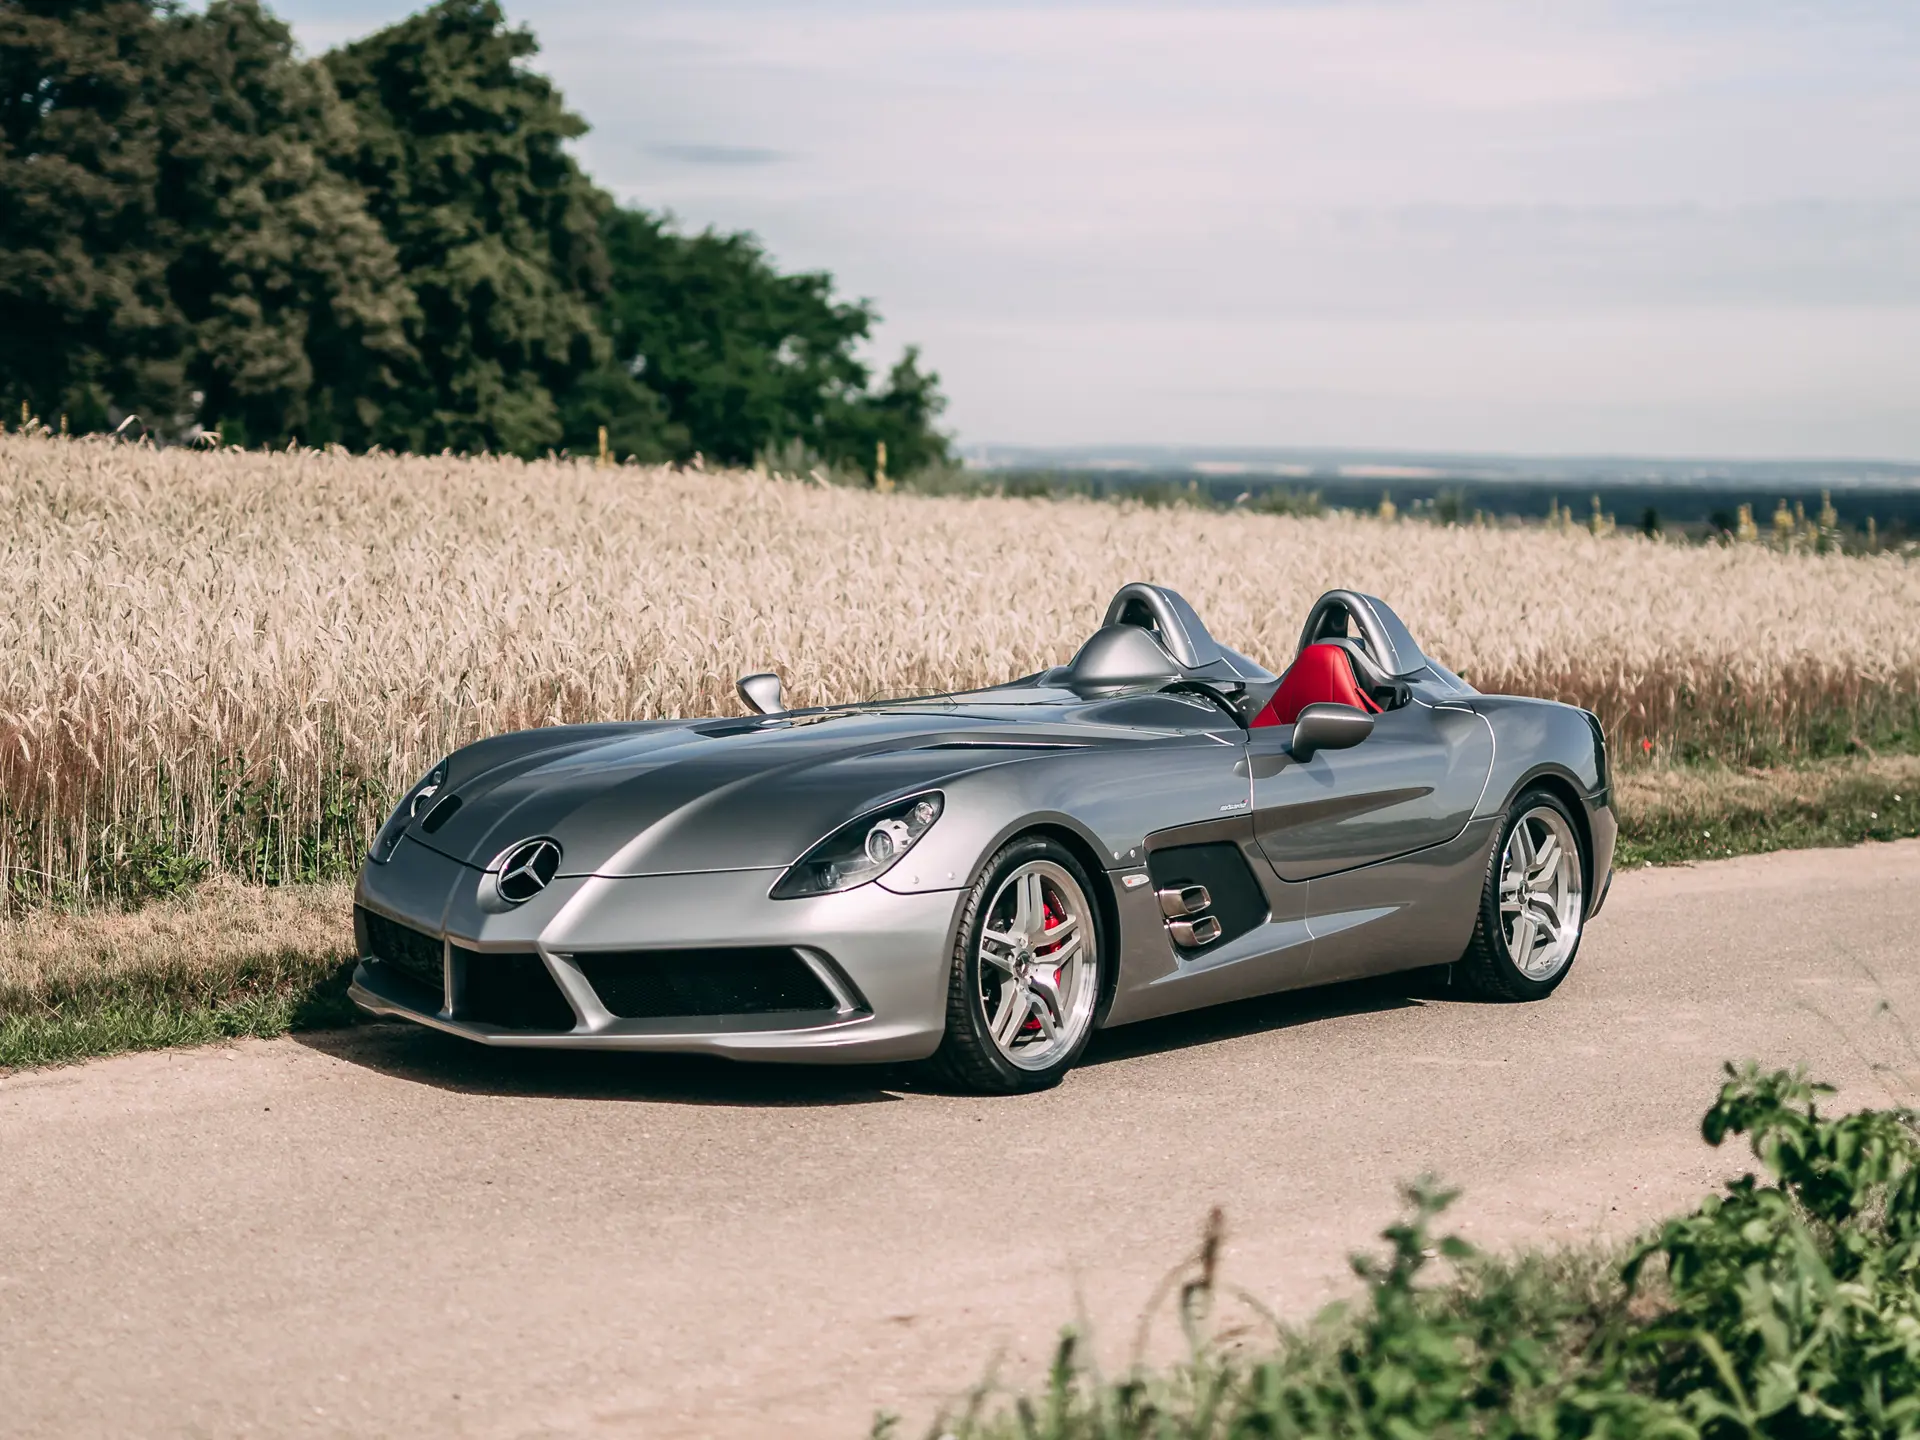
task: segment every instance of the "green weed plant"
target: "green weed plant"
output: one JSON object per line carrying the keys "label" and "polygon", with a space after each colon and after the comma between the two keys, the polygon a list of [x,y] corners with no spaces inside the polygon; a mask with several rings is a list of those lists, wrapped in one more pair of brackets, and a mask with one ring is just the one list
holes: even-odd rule
{"label": "green weed plant", "polygon": [[[1384,1231],[1386,1254],[1352,1261],[1366,1294],[1358,1307],[1333,1306],[1301,1330],[1275,1325],[1271,1342],[1257,1347],[1207,1331],[1219,1237],[1214,1227],[1179,1301],[1191,1348],[1185,1364],[1104,1381],[1084,1359],[1080,1336],[1063,1334],[1044,1393],[1007,1398],[982,1388],[958,1417],[942,1417],[933,1433],[968,1440],[1411,1440],[1464,1437],[1840,1440],[1920,1436],[1920,1133],[1905,1109],[1823,1115],[1816,1101],[1830,1091],[1800,1073],[1733,1068],[1701,1129],[1714,1146],[1744,1135],[1761,1166],[1633,1248],[1622,1263],[1569,1254],[1496,1259],[1433,1227],[1455,1195],[1427,1179],[1406,1188],[1407,1215]],[[892,1434],[897,1423],[883,1416],[874,1434]]]}

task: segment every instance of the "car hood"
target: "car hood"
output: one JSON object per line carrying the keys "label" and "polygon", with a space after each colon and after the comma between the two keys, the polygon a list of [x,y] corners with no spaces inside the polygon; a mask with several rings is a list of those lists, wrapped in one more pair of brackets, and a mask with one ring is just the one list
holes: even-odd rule
{"label": "car hood", "polygon": [[827,834],[869,808],[987,766],[1015,763],[1131,738],[1110,727],[1050,723],[969,712],[954,705],[734,720],[559,728],[499,737],[450,756],[446,793],[461,803],[428,834],[432,807],[408,828],[411,839],[483,870],[523,840],[543,835],[560,842],[560,875],[650,875],[789,866]]}

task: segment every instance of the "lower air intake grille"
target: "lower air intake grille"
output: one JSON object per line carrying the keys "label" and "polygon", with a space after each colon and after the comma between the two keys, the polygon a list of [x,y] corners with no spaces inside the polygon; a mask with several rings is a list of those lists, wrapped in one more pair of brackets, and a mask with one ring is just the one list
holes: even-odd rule
{"label": "lower air intake grille", "polygon": [[481,953],[455,946],[453,953],[463,981],[456,1018],[511,1029],[568,1032],[575,1028],[575,1014],[537,952]]}
{"label": "lower air intake grille", "polygon": [[573,958],[609,1012],[620,1018],[641,1019],[835,1010],[837,1001],[800,954],[787,948],[738,948],[679,951],[647,951],[576,954]]}
{"label": "lower air intake grille", "polygon": [[374,958],[406,979],[428,990],[436,997],[444,996],[442,942],[437,938],[356,905],[355,918],[362,954]]}

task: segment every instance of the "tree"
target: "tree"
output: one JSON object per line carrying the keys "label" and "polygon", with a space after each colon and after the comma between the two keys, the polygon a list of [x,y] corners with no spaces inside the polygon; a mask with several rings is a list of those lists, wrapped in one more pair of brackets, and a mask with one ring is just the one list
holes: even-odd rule
{"label": "tree", "polygon": [[947,457],[946,441],[931,426],[943,406],[935,376],[920,371],[915,350],[895,366],[886,389],[874,394],[869,370],[857,355],[876,318],[869,304],[836,300],[831,276],[823,272],[780,274],[750,234],[678,234],[666,220],[641,209],[609,210],[603,228],[611,275],[601,315],[617,359],[659,398],[676,428],[679,451],[729,463],[746,463],[762,452],[797,441],[831,462],[872,470],[878,441],[887,443],[890,469],[898,473]]}
{"label": "tree", "polygon": [[289,32],[251,0],[216,0],[203,15],[131,0],[0,0],[0,392],[83,430],[110,426],[131,412],[162,433],[201,423],[241,440],[368,440],[371,420],[408,352],[401,322],[411,303],[393,252],[356,191],[327,166],[326,156],[351,146],[351,122],[324,72],[295,58]]}
{"label": "tree", "polygon": [[919,369],[919,347],[910,345],[889,372],[885,387],[876,392],[861,394],[837,415],[836,437],[830,444],[849,460],[871,470],[878,445],[884,443],[888,472],[900,476],[931,466],[950,463],[949,441],[933,426],[946,403],[938,388],[938,375]]}
{"label": "tree", "polygon": [[341,442],[359,448],[382,438],[384,418],[414,357],[404,326],[418,314],[394,251],[359,191],[328,164],[351,156],[356,138],[352,115],[340,104],[325,69],[295,59],[289,29],[252,0],[214,0],[203,16],[173,15],[158,121],[161,151],[156,209],[166,250],[170,295],[189,328],[187,374],[200,397],[200,421],[232,442]]}
{"label": "tree", "polygon": [[619,406],[618,430],[627,451],[657,450],[661,417],[654,397],[614,366],[594,313],[609,278],[599,227],[606,204],[564,148],[586,128],[548,80],[525,67],[538,45],[526,29],[508,29],[496,0],[445,0],[326,57],[327,67],[360,121],[357,149],[346,167],[395,247],[419,305],[408,329],[420,359],[413,392],[382,420],[385,443],[416,449],[494,449],[529,455],[562,443],[589,444],[594,410]]}
{"label": "tree", "polygon": [[187,405],[182,318],[168,289],[166,255],[155,243],[156,187],[160,161],[155,78],[169,37],[142,0],[0,0],[0,397],[27,402],[40,415],[68,414],[77,428],[99,428],[126,410],[172,415]]}
{"label": "tree", "polygon": [[650,458],[704,454],[734,464],[795,443],[835,464],[871,470],[882,444],[895,474],[945,459],[937,381],[910,349],[878,388],[861,353],[876,318],[868,303],[839,300],[827,273],[780,274],[751,235],[681,234],[655,215],[617,207],[588,181],[566,148],[586,128],[549,81],[528,68],[534,37],[506,24],[497,0],[447,0],[311,63],[260,0],[213,0],[199,13],[166,0],[0,0],[0,397],[90,430],[135,412],[161,434],[216,427],[227,441],[538,453],[554,446],[593,449],[602,426],[616,452]]}

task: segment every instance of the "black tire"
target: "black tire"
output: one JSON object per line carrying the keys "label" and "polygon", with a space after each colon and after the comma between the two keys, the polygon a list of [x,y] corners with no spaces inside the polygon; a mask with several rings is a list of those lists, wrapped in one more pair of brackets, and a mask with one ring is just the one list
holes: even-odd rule
{"label": "black tire", "polygon": [[974,1093],[1003,1095],[1035,1092],[1056,1086],[1083,1052],[1094,1030],[1091,1013],[1068,1049],[1042,1068],[1023,1068],[1007,1058],[993,1038],[982,988],[982,935],[987,926],[989,906],[1015,872],[1036,862],[1049,863],[1070,875],[1084,899],[1082,950],[1092,956],[1091,984],[1095,1011],[1107,971],[1097,894],[1082,865],[1065,846],[1041,836],[1025,836],[1010,842],[991,858],[965,901],[950,962],[946,1025],[942,1044],[927,1064],[935,1079],[946,1086]]}
{"label": "black tire", "polygon": [[[1458,965],[1467,988],[1482,998],[1499,1001],[1532,1001],[1546,998],[1562,983],[1577,958],[1591,881],[1591,864],[1582,828],[1565,802],[1550,789],[1532,788],[1518,796],[1505,817],[1489,856],[1473,935]],[[1551,973],[1537,979],[1523,972],[1512,956],[1502,915],[1500,891],[1504,858],[1516,825],[1544,807],[1558,813],[1577,851],[1579,883],[1577,927],[1570,953]]]}

